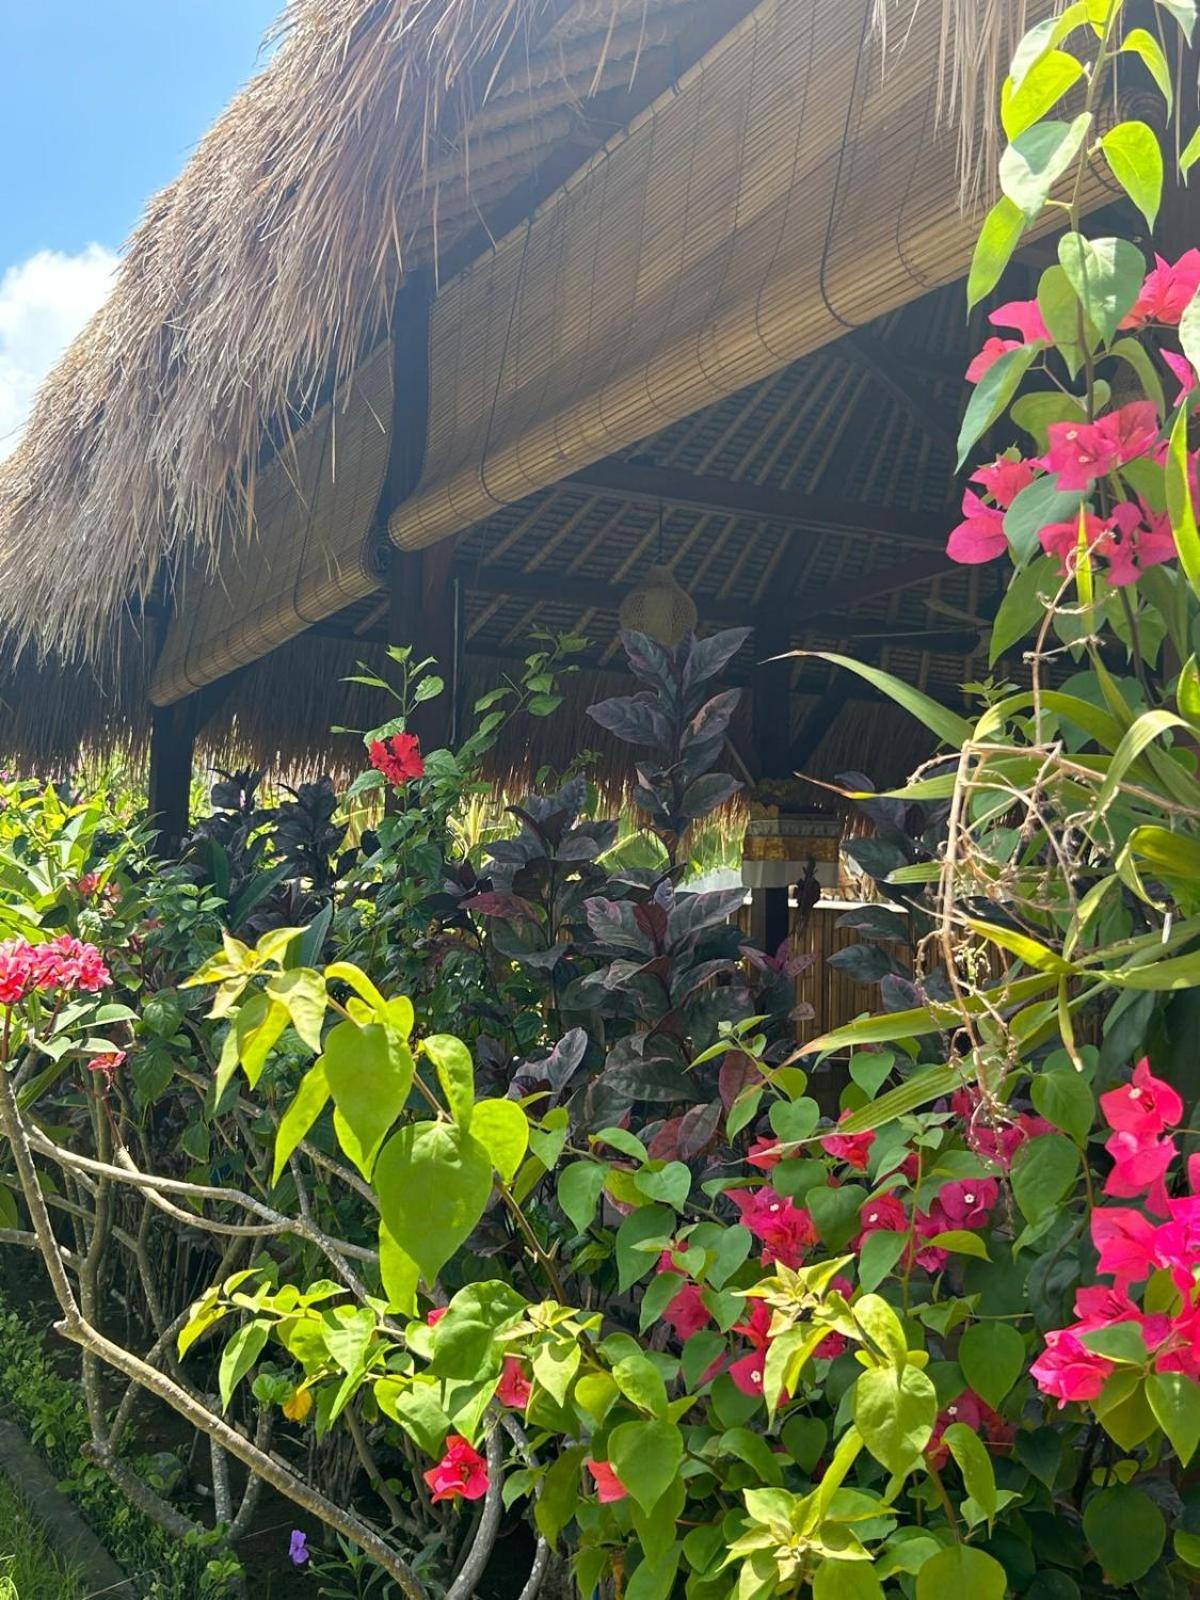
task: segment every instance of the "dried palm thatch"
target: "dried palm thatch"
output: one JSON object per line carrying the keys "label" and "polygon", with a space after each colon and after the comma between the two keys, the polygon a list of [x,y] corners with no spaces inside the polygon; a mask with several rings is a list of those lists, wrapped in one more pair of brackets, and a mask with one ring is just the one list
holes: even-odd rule
{"label": "dried palm thatch", "polygon": [[[635,72],[644,53],[694,23],[698,0],[291,0],[275,55],[212,129],[179,179],[153,200],[129,247],[111,298],[46,382],[20,448],[0,469],[0,620],[15,645],[59,652],[67,661],[111,659],[123,632],[111,625],[117,607],[147,598],[164,563],[173,570],[189,548],[211,563],[252,528],[256,475],[266,444],[278,445],[385,330],[406,270],[436,255],[439,238],[462,236],[481,204],[509,190],[570,126],[582,95]],[[944,0],[945,111],[959,120],[969,166],[980,90],[1024,12],[1024,0]],[[874,0],[880,19],[911,0]]]}
{"label": "dried palm thatch", "polygon": [[1027,24],[1027,10],[1048,11],[1062,7],[1033,0],[874,0],[874,27],[886,38],[892,18],[908,26],[920,5],[941,4],[940,53],[936,105],[938,120],[947,119],[957,128],[960,184],[964,204],[975,198],[989,175],[995,171],[998,155],[999,125],[994,109],[995,93],[1007,70],[1007,63]]}

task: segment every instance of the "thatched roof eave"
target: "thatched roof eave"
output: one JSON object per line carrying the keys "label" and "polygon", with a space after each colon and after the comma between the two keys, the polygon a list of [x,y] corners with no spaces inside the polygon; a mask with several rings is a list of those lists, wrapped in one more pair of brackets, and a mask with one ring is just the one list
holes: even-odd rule
{"label": "thatched roof eave", "polygon": [[[592,91],[615,75],[636,76],[657,39],[668,52],[702,0],[293,0],[282,21],[278,50],[212,128],[177,181],[153,198],[121,264],[111,296],[46,381],[18,450],[0,467],[0,633],[12,646],[116,671],[120,609],[147,601],[162,569],[190,560],[219,564],[223,548],[250,535],[255,464],[279,419],[303,416],[384,332],[406,271],[434,255],[439,240],[474,225],[475,179],[499,194],[506,171],[518,185]],[[914,4],[944,8],[938,83],[947,114],[961,119],[967,163],[973,158],[980,93],[1025,14],[1025,0],[871,0],[877,22],[901,42]]]}

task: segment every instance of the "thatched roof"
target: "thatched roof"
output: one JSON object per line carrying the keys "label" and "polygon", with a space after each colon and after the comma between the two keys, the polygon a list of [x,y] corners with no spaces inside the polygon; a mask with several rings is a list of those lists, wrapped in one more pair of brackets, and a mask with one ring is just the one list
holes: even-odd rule
{"label": "thatched roof", "polygon": [[[732,0],[295,0],[284,18],[279,49],[208,134],[178,180],[153,200],[125,255],[112,295],[45,384],[21,446],[0,469],[0,624],[14,639],[76,659],[112,656],[117,608],[146,601],[162,568],[193,552],[209,557],[248,534],[258,468],[267,442],[287,434],[386,330],[399,287],[413,267],[444,260],[490,222],[556,150],[577,161],[605,135],[604,115],[623,120],[659,83],[665,83],[750,5]],[[938,73],[939,91],[974,143],[979,80],[1022,17],[1025,0],[916,0],[943,9],[941,47],[953,70]],[[869,0],[877,19],[903,36],[914,0]]]}

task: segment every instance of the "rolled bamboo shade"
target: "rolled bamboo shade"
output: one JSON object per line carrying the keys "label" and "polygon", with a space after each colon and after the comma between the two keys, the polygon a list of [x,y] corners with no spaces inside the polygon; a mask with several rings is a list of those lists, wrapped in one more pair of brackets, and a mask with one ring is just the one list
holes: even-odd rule
{"label": "rolled bamboo shade", "polygon": [[370,539],[387,466],[392,405],[392,349],[389,342],[371,355],[329,405],[322,406],[262,472],[255,489],[255,529],[251,539],[229,540],[217,572],[201,566],[186,574],[175,602],[175,616],[151,681],[150,697],[157,706],[169,704],[263,655],[378,586],[379,573]]}
{"label": "rolled bamboo shade", "polygon": [[940,6],[920,5],[904,45],[881,60],[881,43],[869,26],[870,0],[765,0],[700,63],[581,170],[540,212],[442,290],[432,310],[431,415],[424,475],[415,493],[390,518],[390,537],[405,549],[427,546],[765,376],[844,333],[966,272],[979,218],[960,214],[954,130],[935,127]]}

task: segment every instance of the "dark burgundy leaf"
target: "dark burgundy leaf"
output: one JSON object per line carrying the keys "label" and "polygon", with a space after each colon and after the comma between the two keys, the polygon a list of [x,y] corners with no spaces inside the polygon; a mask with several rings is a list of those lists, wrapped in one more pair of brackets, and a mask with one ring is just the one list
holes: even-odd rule
{"label": "dark burgundy leaf", "polygon": [[587,708],[587,715],[599,725],[624,742],[664,748],[672,743],[671,725],[661,709],[649,699],[639,697],[618,697],[603,701]]}
{"label": "dark burgundy leaf", "polygon": [[688,724],[684,737],[685,746],[698,740],[711,738],[726,731],[741,699],[741,689],[731,689],[722,692],[707,701],[693,717]]}
{"label": "dark burgundy leaf", "polygon": [[638,1065],[606,1071],[605,1080],[608,1086],[633,1100],[655,1103],[670,1103],[695,1100],[701,1097],[693,1080],[672,1062],[662,1058],[651,1058]]}
{"label": "dark burgundy leaf", "polygon": [[683,667],[682,681],[685,696],[689,696],[698,686],[719,674],[728,664],[748,640],[753,630],[747,627],[723,630],[703,640],[696,640],[689,651]]}
{"label": "dark burgundy leaf", "polygon": [[671,655],[660,642],[643,633],[633,630],[623,630],[619,636],[631,671],[643,681],[673,697],[676,686],[676,676]]}
{"label": "dark burgundy leaf", "polygon": [[719,1095],[726,1111],[730,1110],[738,1097],[747,1086],[762,1081],[762,1075],[753,1059],[739,1051],[728,1051],[722,1059],[718,1082]]}
{"label": "dark burgundy leaf", "polygon": [[924,1004],[924,999],[916,984],[910,979],[896,973],[888,973],[880,982],[880,997],[884,1010],[890,1013],[918,1008]]}
{"label": "dark burgundy leaf", "polygon": [[466,908],[485,916],[513,917],[529,921],[537,921],[536,910],[528,901],[517,895],[498,892],[483,892],[466,901]]}
{"label": "dark burgundy leaf", "polygon": [[897,973],[899,969],[893,958],[879,946],[863,943],[850,946],[835,952],[827,957],[827,965],[846,973],[852,980],[863,984],[880,982],[887,975]]}
{"label": "dark burgundy leaf", "polygon": [[704,817],[727,801],[744,786],[729,774],[711,773],[699,777],[689,784],[682,797],[681,808],[683,814],[690,822]]}
{"label": "dark burgundy leaf", "polygon": [[847,912],[838,918],[835,927],[855,930],[866,937],[906,943],[910,941],[910,927],[907,919],[898,913],[882,906],[874,905],[864,905]]}
{"label": "dark burgundy leaf", "polygon": [[842,848],[844,853],[850,857],[862,871],[876,881],[886,880],[890,873],[907,864],[909,857],[895,845],[876,838],[855,838],[844,842]]}
{"label": "dark burgundy leaf", "polygon": [[652,942],[638,925],[633,902],[617,901],[593,896],[584,902],[584,910],[589,928],[593,936],[600,944],[630,950],[640,955],[650,955],[653,950]]}
{"label": "dark burgundy leaf", "polygon": [[742,907],[745,899],[745,891],[739,887],[734,889],[678,894],[669,918],[668,937],[671,948],[676,948],[695,938],[706,930],[730,921]]}
{"label": "dark burgundy leaf", "polygon": [[656,950],[661,949],[668,922],[668,912],[656,901],[635,905],[634,912],[636,924],[653,943]]}
{"label": "dark burgundy leaf", "polygon": [[695,1158],[711,1143],[716,1133],[722,1117],[722,1106],[718,1100],[699,1106],[687,1112],[682,1119],[678,1137],[678,1159],[686,1162]]}

